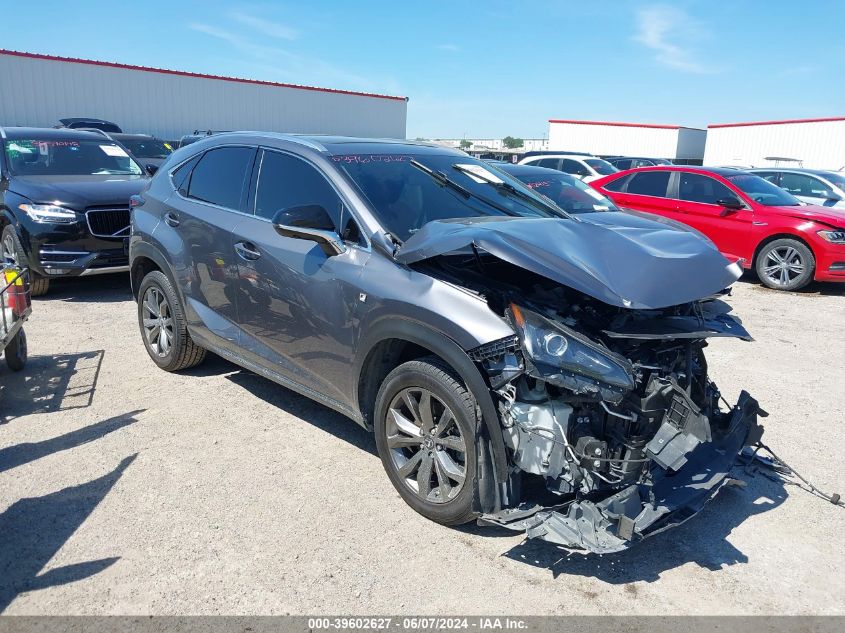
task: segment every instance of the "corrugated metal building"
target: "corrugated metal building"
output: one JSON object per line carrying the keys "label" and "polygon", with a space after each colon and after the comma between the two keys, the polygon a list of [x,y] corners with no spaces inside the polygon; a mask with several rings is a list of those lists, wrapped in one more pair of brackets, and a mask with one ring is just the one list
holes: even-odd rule
{"label": "corrugated metal building", "polygon": [[798,166],[799,163],[808,168],[841,170],[845,167],[845,117],[719,124],[708,125],[705,157],[705,165],[767,166],[776,164]]}
{"label": "corrugated metal building", "polygon": [[52,127],[65,117],[91,117],[114,121],[126,132],[154,134],[162,138],[178,138],[195,130],[255,130],[300,133],[317,133],[372,137],[406,138],[407,98],[401,97],[199,74],[114,63],[0,50],[0,125]]}
{"label": "corrugated metal building", "polygon": [[549,119],[549,149],[583,152],[588,152],[597,155],[617,155],[662,158],[692,162],[701,161],[704,156],[706,130],[673,125],[667,125]]}

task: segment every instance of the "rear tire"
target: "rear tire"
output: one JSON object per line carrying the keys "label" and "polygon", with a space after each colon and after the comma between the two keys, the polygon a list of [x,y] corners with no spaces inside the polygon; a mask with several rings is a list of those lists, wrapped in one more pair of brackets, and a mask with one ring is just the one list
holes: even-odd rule
{"label": "rear tire", "polygon": [[769,288],[787,291],[796,291],[806,286],[813,280],[816,262],[812,252],[805,244],[797,240],[788,238],[775,239],[763,247],[756,258],[755,270],[762,284]]}
{"label": "rear tire", "polygon": [[7,345],[4,352],[6,362],[10,370],[15,371],[21,371],[25,366],[27,360],[28,354],[27,342],[25,332],[22,327],[12,340]]}
{"label": "rear tire", "polygon": [[171,372],[187,369],[200,364],[206,356],[206,350],[193,341],[188,331],[183,309],[173,285],[165,274],[158,270],[148,273],[143,279],[138,290],[138,320],[143,342],[150,357],[161,369]]}
{"label": "rear tire", "polygon": [[474,398],[451,368],[434,356],[405,363],[395,368],[384,380],[376,398],[374,424],[377,449],[387,474],[396,489],[408,505],[426,518],[445,525],[459,525],[477,517],[472,508],[477,486],[476,432],[478,415]]}

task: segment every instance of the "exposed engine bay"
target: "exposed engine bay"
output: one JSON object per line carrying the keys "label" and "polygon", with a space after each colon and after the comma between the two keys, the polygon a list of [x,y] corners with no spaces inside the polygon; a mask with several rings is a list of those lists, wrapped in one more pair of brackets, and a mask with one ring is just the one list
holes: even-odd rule
{"label": "exposed engine bay", "polygon": [[480,521],[502,525],[569,548],[604,553],[622,550],[644,537],[686,520],[701,508],[725,482],[742,446],[759,441],[762,433],[756,417],[767,415],[745,391],[734,406],[722,407],[719,389],[709,378],[705,351],[709,337],[733,337],[749,341],[751,337],[717,295],[661,309],[636,309],[614,306],[474,249],[472,254],[440,256],[423,262],[426,273],[476,293],[513,326],[516,335],[470,350],[470,355],[486,374],[499,411],[511,472],[509,501],[501,511],[484,515]]}

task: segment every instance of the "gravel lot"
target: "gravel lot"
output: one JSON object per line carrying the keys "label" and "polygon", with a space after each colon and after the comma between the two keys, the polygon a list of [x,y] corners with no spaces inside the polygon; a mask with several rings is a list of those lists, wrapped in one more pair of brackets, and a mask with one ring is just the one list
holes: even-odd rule
{"label": "gravel lot", "polygon": [[[545,543],[529,543],[507,531],[471,526],[451,530],[424,520],[403,503],[384,474],[371,435],[338,414],[215,357],[193,371],[175,376],[156,369],[143,350],[126,278],[121,276],[56,283],[51,295],[37,302],[29,327],[30,363],[20,375],[0,367],[0,609],[9,614],[285,614],[335,613],[518,614],[810,614],[845,614],[845,557],[842,546],[843,509],[757,474],[745,489],[727,488],[696,518],[621,555],[598,557],[569,556]],[[845,377],[842,332],[845,287],[817,286],[802,294],[781,294],[742,280],[730,300],[757,341],[715,341],[709,351],[711,370],[729,401],[746,387],[769,412],[765,441],[823,490],[845,492],[843,473]]]}

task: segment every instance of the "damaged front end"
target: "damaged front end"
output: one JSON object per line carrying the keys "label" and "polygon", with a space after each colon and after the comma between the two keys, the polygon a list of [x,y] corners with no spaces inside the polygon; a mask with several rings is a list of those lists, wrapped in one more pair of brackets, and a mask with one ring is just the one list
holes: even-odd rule
{"label": "damaged front end", "polygon": [[728,336],[750,340],[748,333],[717,298],[662,309],[632,310],[610,306],[562,286],[519,293],[503,310],[518,336],[473,350],[470,355],[485,369],[498,402],[515,490],[521,491],[522,499],[511,498],[510,507],[482,516],[480,522],[500,525],[569,548],[597,553],[615,553],[646,537],[685,521],[704,506],[726,482],[742,446],[758,442],[763,432],[756,419],[766,414],[746,391],[729,411],[720,408],[721,393],[709,378],[704,351],[710,336]]}

